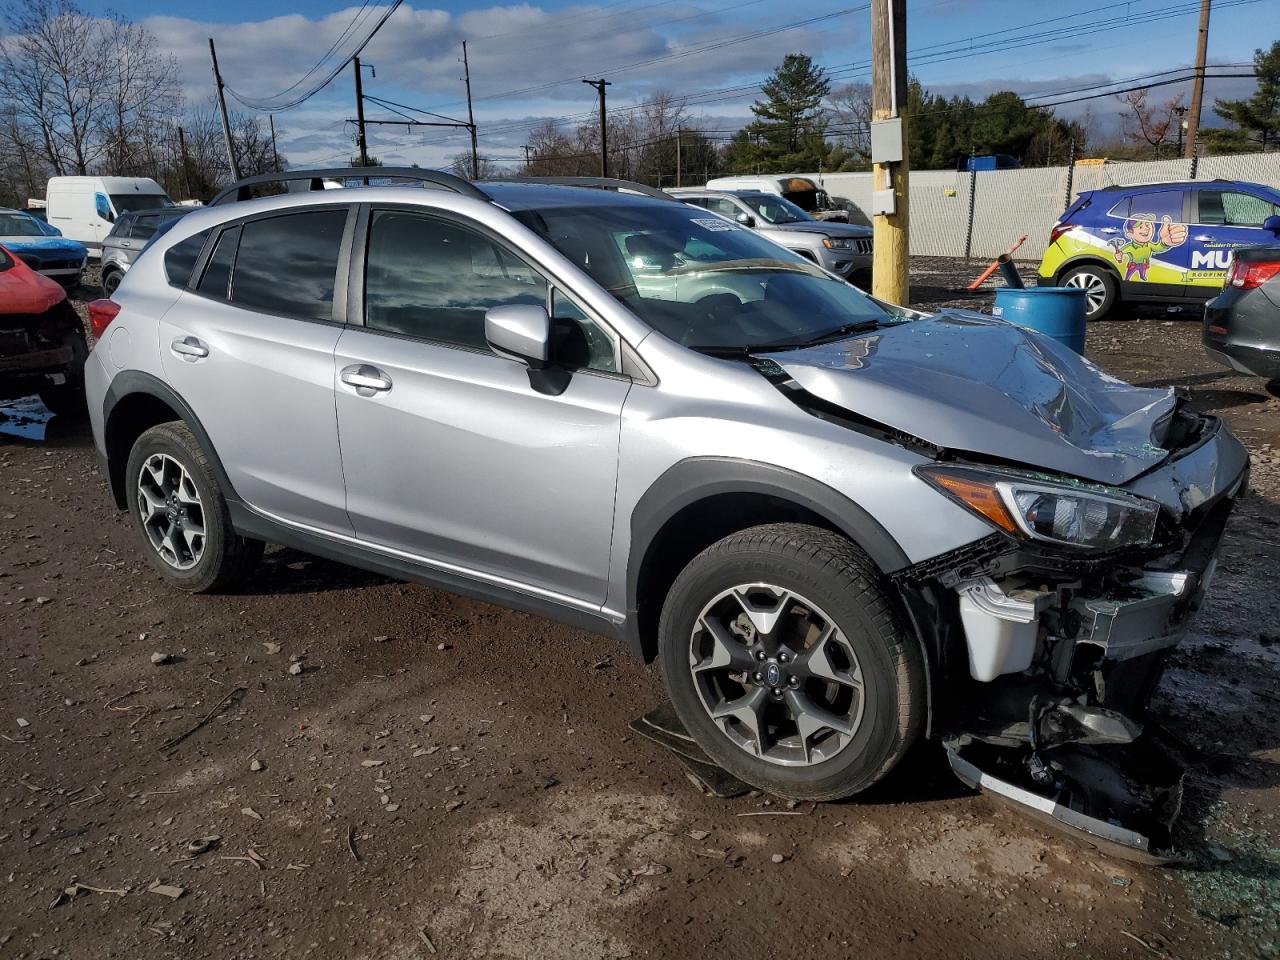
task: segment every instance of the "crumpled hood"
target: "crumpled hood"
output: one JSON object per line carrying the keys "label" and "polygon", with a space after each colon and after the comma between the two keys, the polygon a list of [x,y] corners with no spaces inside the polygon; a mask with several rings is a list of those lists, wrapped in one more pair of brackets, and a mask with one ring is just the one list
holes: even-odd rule
{"label": "crumpled hood", "polygon": [[961,311],[943,311],[928,318],[899,324],[847,340],[767,355],[810,394],[867,418],[958,453],[978,454],[1106,484],[1122,485],[1160,462],[1168,453],[1160,445],[1167,422],[1177,403],[1173,388],[1141,389],[1112,377],[1058,342],[994,318]]}

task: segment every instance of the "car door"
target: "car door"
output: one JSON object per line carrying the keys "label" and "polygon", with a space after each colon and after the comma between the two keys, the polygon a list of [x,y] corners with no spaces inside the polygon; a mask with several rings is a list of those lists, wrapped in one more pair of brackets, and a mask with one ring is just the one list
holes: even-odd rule
{"label": "car door", "polygon": [[[478,224],[420,209],[372,208],[353,257],[351,313],[337,349],[337,415],[349,514],[358,538],[450,571],[597,605],[605,600],[622,404],[632,383],[620,374],[618,339],[499,238]],[[558,357],[573,369],[561,393],[541,392],[523,364],[496,355],[486,344],[483,318],[488,307],[508,303],[550,303],[556,320]]]}
{"label": "car door", "polygon": [[1155,191],[1137,192],[1120,198],[1109,210],[1099,232],[1107,242],[1120,274],[1124,299],[1132,302],[1181,300],[1186,294],[1190,252],[1188,247],[1189,193],[1180,187]]}
{"label": "car door", "polygon": [[[334,352],[344,324],[346,271],[337,270],[350,236],[348,205],[278,211],[229,224],[207,238],[185,291],[160,322],[160,349],[166,378],[199,417],[239,497],[255,509],[277,519],[349,535],[334,407]],[[179,262],[181,242],[165,252]]]}
{"label": "car door", "polygon": [[1274,242],[1273,234],[1263,229],[1263,222],[1269,217],[1280,213],[1280,206],[1268,199],[1239,189],[1215,186],[1199,188],[1194,191],[1196,203],[1189,243],[1191,248],[1188,280],[1193,292],[1207,299],[1216,295],[1221,289],[1231,262],[1232,252],[1236,247]]}

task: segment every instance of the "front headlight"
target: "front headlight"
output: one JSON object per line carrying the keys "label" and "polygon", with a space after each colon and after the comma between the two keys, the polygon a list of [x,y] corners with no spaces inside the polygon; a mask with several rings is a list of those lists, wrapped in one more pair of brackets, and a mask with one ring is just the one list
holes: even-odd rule
{"label": "front headlight", "polygon": [[1107,550],[1150,543],[1155,533],[1160,505],[1115,488],[1085,483],[1057,482],[1018,472],[945,465],[930,465],[917,467],[914,472],[940,492],[1007,533],[1039,541],[1094,550]]}
{"label": "front headlight", "polygon": [[851,240],[847,238],[840,238],[824,237],[822,243],[827,249],[834,250],[853,250],[853,244]]}

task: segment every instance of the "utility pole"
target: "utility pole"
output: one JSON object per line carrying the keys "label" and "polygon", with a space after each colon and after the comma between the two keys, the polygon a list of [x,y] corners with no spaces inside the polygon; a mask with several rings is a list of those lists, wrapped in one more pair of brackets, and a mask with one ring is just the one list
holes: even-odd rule
{"label": "utility pole", "polygon": [[1201,0],[1197,42],[1197,53],[1191,105],[1187,122],[1183,157],[1190,159],[1195,156],[1195,148],[1201,116],[1205,75],[1210,15],[1211,0]]}
{"label": "utility pole", "polygon": [[177,130],[179,142],[181,163],[182,163],[184,187],[187,195],[187,199],[194,199],[191,188],[190,177],[190,168],[186,146],[185,132],[182,126],[178,126]]}
{"label": "utility pole", "polygon": [[531,157],[530,148],[529,144],[525,144],[523,148],[524,150],[526,168],[527,167],[531,166]]}
{"label": "utility pole", "polygon": [[608,81],[602,78],[597,80],[584,79],[583,82],[597,89],[599,101],[600,143],[600,177],[608,177],[607,132],[606,105],[606,87],[612,84]]}
{"label": "utility pole", "polygon": [[903,110],[906,104],[907,76],[906,0],[872,0],[873,226],[873,295],[891,303],[906,305],[909,299],[908,132]]}
{"label": "utility pole", "polygon": [[362,89],[362,81],[360,58],[356,55],[353,60],[357,114],[357,142],[359,153],[360,167],[369,167],[366,134],[366,127],[364,111],[364,101]]}
{"label": "utility pole", "polygon": [[678,126],[676,132],[676,167],[675,184],[678,189],[682,184],[682,149],[682,127]]}
{"label": "utility pole", "polygon": [[477,130],[474,119],[467,47],[467,41],[463,40],[462,44],[464,68],[464,76],[467,99],[468,115],[468,126],[471,143],[472,167],[472,179],[476,181],[480,177],[477,138]]}
{"label": "utility pole", "polygon": [[224,92],[224,85],[220,73],[213,39],[209,37],[209,45],[218,103],[220,111],[225,148],[227,153],[230,171],[233,182],[241,180],[239,167],[234,150]]}
{"label": "utility pole", "polygon": [[275,172],[281,172],[281,166],[278,152],[276,134],[274,123],[274,115],[269,113],[269,123],[273,155],[274,166]]}

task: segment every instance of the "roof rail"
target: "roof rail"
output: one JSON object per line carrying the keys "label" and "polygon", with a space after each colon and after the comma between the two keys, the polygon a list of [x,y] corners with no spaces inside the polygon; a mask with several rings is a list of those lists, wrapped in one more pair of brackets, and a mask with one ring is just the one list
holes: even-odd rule
{"label": "roof rail", "polygon": [[615,178],[584,176],[552,176],[550,177],[515,177],[512,182],[520,182],[585,187],[638,193],[652,198],[670,201],[674,199],[660,189],[636,182]]}
{"label": "roof rail", "polygon": [[491,198],[469,181],[442,171],[405,167],[348,167],[302,170],[293,170],[261,174],[242,179],[219,192],[207,205],[214,206],[226,202],[237,202],[250,199],[250,188],[261,184],[309,181],[305,191],[324,191],[324,180],[359,179],[364,181],[390,179],[409,180],[433,185],[470,198],[491,202]]}

